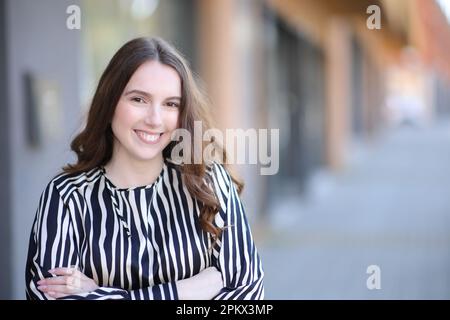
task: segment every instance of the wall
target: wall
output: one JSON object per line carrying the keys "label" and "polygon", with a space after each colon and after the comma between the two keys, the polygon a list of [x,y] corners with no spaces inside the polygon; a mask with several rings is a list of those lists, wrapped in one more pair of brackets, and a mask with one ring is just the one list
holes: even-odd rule
{"label": "wall", "polygon": [[11,234],[10,230],[11,226],[10,205],[10,191],[9,187],[10,181],[10,170],[9,143],[9,124],[8,117],[9,113],[8,106],[8,85],[6,70],[7,66],[6,47],[6,25],[5,21],[6,17],[5,5],[5,1],[0,0],[0,145],[2,149],[0,153],[0,233],[0,250],[1,254],[0,263],[0,289],[0,299],[7,299],[11,290],[11,281],[10,277],[11,269],[11,262],[8,258],[11,254]]}
{"label": "wall", "polygon": [[[62,1],[43,0],[37,1],[15,0],[6,0],[6,11],[7,38],[6,43],[8,62],[7,69],[10,98],[8,109],[10,130],[8,143],[10,151],[11,175],[10,187],[11,193],[11,242],[10,255],[1,257],[9,260],[12,266],[13,273],[8,275],[13,285],[8,298],[19,299],[25,298],[24,274],[29,235],[40,195],[48,182],[57,172],[61,166],[71,159],[67,142],[78,128],[80,118],[79,114],[78,65],[78,54],[80,31],[66,29],[66,8],[72,4],[78,4],[78,0]],[[58,90],[57,109],[45,115],[60,121],[52,128],[43,129],[54,134],[48,138],[43,140],[39,146],[31,146],[27,143],[25,106],[23,76],[24,72],[31,72],[40,79],[54,83]]]}

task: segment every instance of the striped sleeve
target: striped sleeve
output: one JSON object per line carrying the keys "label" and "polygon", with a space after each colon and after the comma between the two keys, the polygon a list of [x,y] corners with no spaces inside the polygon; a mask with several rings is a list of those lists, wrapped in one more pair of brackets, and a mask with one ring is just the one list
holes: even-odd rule
{"label": "striped sleeve", "polygon": [[162,284],[151,286],[141,289],[131,290],[129,291],[121,289],[109,287],[101,287],[92,292],[82,293],[74,295],[70,295],[60,299],[63,300],[166,300],[171,299],[178,300],[177,288],[175,282],[170,282]]}
{"label": "striped sleeve", "polygon": [[[79,264],[79,248],[80,234],[74,224],[70,212],[71,204],[63,201],[53,180],[48,185],[41,196],[30,236],[25,278],[26,282],[26,295],[28,300],[46,300],[53,299],[37,289],[37,281],[53,276],[47,271],[56,267],[66,267]],[[128,291],[120,288],[106,287],[101,287],[94,291],[67,296],[62,299],[91,300],[120,299],[143,300],[179,299],[175,282],[170,282],[135,290]]]}
{"label": "striped sleeve", "polygon": [[213,253],[213,265],[221,272],[224,284],[224,287],[214,299],[219,300],[255,300],[264,299],[264,286],[263,282],[264,274],[259,255],[255,246],[245,211],[233,182],[223,166],[215,164],[214,167],[213,182],[215,190],[220,202],[221,209],[216,216],[215,221],[216,225],[224,229]]}

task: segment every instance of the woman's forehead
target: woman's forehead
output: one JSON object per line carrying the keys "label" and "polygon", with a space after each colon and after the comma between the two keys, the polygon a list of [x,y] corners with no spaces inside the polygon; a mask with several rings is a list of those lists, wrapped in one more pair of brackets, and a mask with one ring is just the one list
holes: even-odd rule
{"label": "woman's forehead", "polygon": [[127,90],[139,90],[147,92],[153,95],[181,96],[181,80],[177,71],[170,66],[163,64],[158,61],[148,61],[141,65],[135,72],[130,79],[127,85]]}

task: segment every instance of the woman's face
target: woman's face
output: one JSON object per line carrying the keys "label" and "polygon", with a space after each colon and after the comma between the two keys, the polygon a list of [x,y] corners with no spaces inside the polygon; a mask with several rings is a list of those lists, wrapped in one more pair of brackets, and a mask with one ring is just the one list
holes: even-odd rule
{"label": "woman's face", "polygon": [[121,156],[130,157],[136,160],[145,161],[160,157],[164,148],[169,144],[172,132],[177,128],[180,110],[181,94],[181,79],[176,70],[157,61],[149,61],[141,65],[131,77],[122,94],[116,107],[112,122],[112,130],[115,137],[114,142],[115,155],[122,152]]}

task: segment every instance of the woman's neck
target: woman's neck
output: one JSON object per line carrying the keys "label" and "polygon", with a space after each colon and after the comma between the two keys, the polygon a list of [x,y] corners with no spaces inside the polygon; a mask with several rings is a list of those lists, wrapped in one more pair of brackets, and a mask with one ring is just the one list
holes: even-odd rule
{"label": "woman's neck", "polygon": [[113,182],[116,187],[121,188],[132,188],[151,184],[157,179],[160,174],[164,164],[162,153],[150,160],[144,161],[140,161],[135,159],[131,159],[122,153],[114,153],[110,161],[104,167],[109,180]]}

